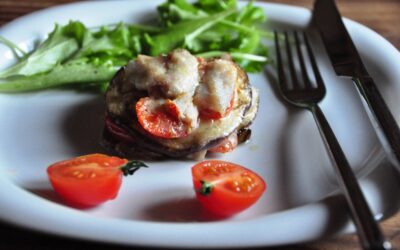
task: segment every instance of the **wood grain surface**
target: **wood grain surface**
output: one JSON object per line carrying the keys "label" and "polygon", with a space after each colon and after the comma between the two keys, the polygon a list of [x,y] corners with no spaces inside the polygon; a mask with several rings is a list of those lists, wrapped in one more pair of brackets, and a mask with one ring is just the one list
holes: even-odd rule
{"label": "wood grain surface", "polygon": [[[400,0],[338,0],[337,3],[342,14],[344,16],[357,21],[371,28],[380,34],[388,40],[398,49],[400,49]],[[72,249],[95,249],[99,250],[124,249],[140,249],[138,248],[130,248],[61,238],[30,231],[2,223],[0,223],[0,250],[36,250],[59,249],[63,250]],[[33,11],[60,4],[70,2],[74,2],[74,0],[0,0],[0,26],[14,19]],[[356,235],[353,234],[334,238],[322,240],[305,244],[281,247],[275,249],[293,249],[297,250],[304,249],[338,250],[355,249],[360,249]],[[394,249],[400,249],[400,212],[396,215],[384,221],[380,224],[386,236],[391,242]],[[312,8],[313,1],[309,0],[271,0],[270,2],[284,3]]]}

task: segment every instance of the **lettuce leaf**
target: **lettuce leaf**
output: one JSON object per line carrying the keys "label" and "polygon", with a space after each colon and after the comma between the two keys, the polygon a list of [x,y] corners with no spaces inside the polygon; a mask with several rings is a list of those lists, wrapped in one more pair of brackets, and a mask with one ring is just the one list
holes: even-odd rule
{"label": "lettuce leaf", "polygon": [[19,62],[12,66],[0,72],[0,92],[16,92],[37,90],[67,85],[76,86],[80,89],[95,89],[104,90],[117,69],[136,58],[138,54],[146,54],[154,56],[167,53],[172,50],[179,47],[187,49],[193,54],[206,57],[214,57],[229,53],[236,62],[248,72],[260,72],[268,60],[268,50],[264,40],[272,37],[269,31],[264,30],[263,25],[266,20],[263,10],[250,2],[240,9],[236,0],[199,0],[193,3],[186,0],[168,0],[157,7],[159,21],[151,25],[145,24],[130,24],[122,23],[107,25],[95,28],[88,28],[82,23],[78,21],[70,21],[67,25],[63,26],[56,24],[54,29],[42,43],[33,51],[26,54],[11,42],[3,38],[0,41],[10,48],[19,58]]}
{"label": "lettuce leaf", "polygon": [[65,31],[69,29],[71,25],[74,25],[73,21],[65,27],[61,27],[61,26],[57,24],[47,40],[40,45],[36,50],[21,61],[15,65],[9,68],[4,71],[0,72],[0,80],[8,77],[21,75],[28,76],[49,71],[53,69],[55,65],[62,62],[68,58],[79,49],[79,45],[76,38],[72,37]]}
{"label": "lettuce leaf", "polygon": [[0,81],[0,92],[22,92],[43,89],[65,85],[74,84],[105,82],[109,81],[119,68],[108,65],[95,65],[84,59],[79,59],[70,61],[64,64],[57,64],[51,72],[39,74],[31,76],[18,76],[10,78],[5,81]]}

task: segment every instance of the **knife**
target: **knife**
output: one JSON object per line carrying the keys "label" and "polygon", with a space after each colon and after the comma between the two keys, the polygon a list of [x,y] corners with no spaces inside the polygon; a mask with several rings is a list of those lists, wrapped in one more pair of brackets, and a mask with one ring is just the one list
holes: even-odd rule
{"label": "knife", "polygon": [[[340,14],[335,4],[334,0],[316,0],[313,11],[312,24],[318,29],[334,69],[337,75],[351,77],[356,85],[360,93],[364,98],[373,116],[379,126],[377,133],[385,150],[393,161],[395,166],[399,167],[400,155],[400,130],[393,116],[386,105],[373,80],[368,73],[345,27]],[[367,208],[366,211],[362,211],[363,216],[353,218],[359,233],[363,249],[391,249],[390,243],[385,240],[378,226],[374,220],[368,218],[373,218],[371,211]],[[355,214],[356,206],[350,206],[351,214]],[[354,199],[354,202],[365,202],[364,200],[360,201]]]}
{"label": "knife", "polygon": [[367,71],[360,57],[354,44],[345,27],[340,14],[333,0],[316,0],[314,7],[313,19],[312,21],[320,33],[324,44],[335,71],[337,75],[351,77],[356,85],[361,95],[364,99],[372,115],[371,121],[375,126],[378,137],[391,162],[395,166],[400,170],[400,130],[398,125],[373,80]]}

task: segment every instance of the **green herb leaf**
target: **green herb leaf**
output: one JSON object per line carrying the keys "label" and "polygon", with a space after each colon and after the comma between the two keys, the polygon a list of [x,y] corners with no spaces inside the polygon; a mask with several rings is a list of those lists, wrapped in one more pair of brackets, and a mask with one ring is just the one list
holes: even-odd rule
{"label": "green herb leaf", "polygon": [[205,12],[191,4],[185,0],[168,0],[162,4],[157,7],[162,26],[166,27],[184,20],[190,20],[197,19],[208,16]]}
{"label": "green herb leaf", "polygon": [[[18,46],[12,42],[5,38],[0,36],[0,43],[2,43],[8,47],[12,50],[14,55],[18,57],[18,59],[20,59],[28,54],[24,51]],[[21,57],[20,55],[21,53]]]}
{"label": "green herb leaf", "polygon": [[170,27],[160,34],[148,40],[150,49],[149,50],[149,54],[153,56],[168,52],[175,48],[187,46],[190,47],[192,40],[202,32],[212,26],[220,20],[227,16],[234,13],[236,11],[232,9],[217,14],[212,16],[196,19],[197,20],[183,21]]}
{"label": "green herb leaf", "polygon": [[107,82],[115,74],[118,69],[118,67],[103,65],[95,65],[87,62],[87,59],[79,59],[63,64],[56,65],[53,70],[47,73],[39,74],[32,76],[20,76],[9,78],[0,82],[0,92],[14,92],[29,91],[54,87],[70,84],[92,83],[99,82]]}
{"label": "green herb leaf", "polygon": [[0,92],[12,92],[36,90],[65,85],[78,84],[79,89],[91,90],[96,89],[103,91],[118,68],[125,65],[139,54],[157,55],[167,53],[176,48],[187,48],[191,53],[206,57],[216,57],[228,52],[236,62],[248,72],[259,72],[268,61],[268,49],[263,43],[263,39],[269,39],[273,37],[270,32],[260,28],[266,19],[263,10],[250,2],[241,9],[238,9],[236,0],[199,0],[193,3],[186,0],[167,0],[157,8],[160,21],[158,25],[132,24],[111,24],[89,29],[79,21],[72,21],[64,26],[57,25],[45,41],[29,54],[25,53],[10,41],[0,38],[0,42],[5,43],[17,56],[22,55],[19,62],[13,66],[0,72]]}
{"label": "green herb leaf", "polygon": [[[65,26],[65,29],[56,24],[54,31],[50,34],[48,39],[43,43],[31,54],[22,61],[11,67],[1,72],[0,73],[0,78],[4,79],[11,76],[28,76],[49,71],[56,65],[62,62],[68,58],[74,53],[78,50],[79,46],[77,41],[75,38],[71,37],[64,33],[64,29],[69,30],[69,25]],[[70,25],[74,25],[73,23]]]}

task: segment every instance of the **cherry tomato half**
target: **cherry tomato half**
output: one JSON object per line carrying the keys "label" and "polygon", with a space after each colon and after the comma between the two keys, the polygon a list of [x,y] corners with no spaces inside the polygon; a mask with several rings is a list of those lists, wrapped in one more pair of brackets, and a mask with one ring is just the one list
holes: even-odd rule
{"label": "cherry tomato half", "polygon": [[140,167],[147,166],[138,161],[127,162],[128,160],[101,154],[91,154],[51,164],[48,168],[47,173],[50,181],[55,191],[69,204],[78,207],[89,207],[94,206],[116,197],[122,182],[122,175],[132,174]]}
{"label": "cherry tomato half", "polygon": [[152,107],[151,100],[149,97],[144,97],[139,100],[136,104],[136,114],[139,122],[144,129],[151,134],[158,137],[165,138],[178,138],[186,136],[189,132],[189,130],[185,123],[176,117],[177,113],[177,107],[172,105],[171,103],[167,103],[167,105],[162,105],[158,107]]}
{"label": "cherry tomato half", "polygon": [[244,210],[254,204],[260,197],[266,188],[266,184],[260,176],[245,167],[233,163],[216,160],[207,160],[195,164],[192,168],[192,174],[194,187],[198,201],[200,202],[205,210],[214,215],[222,217],[229,217]]}

